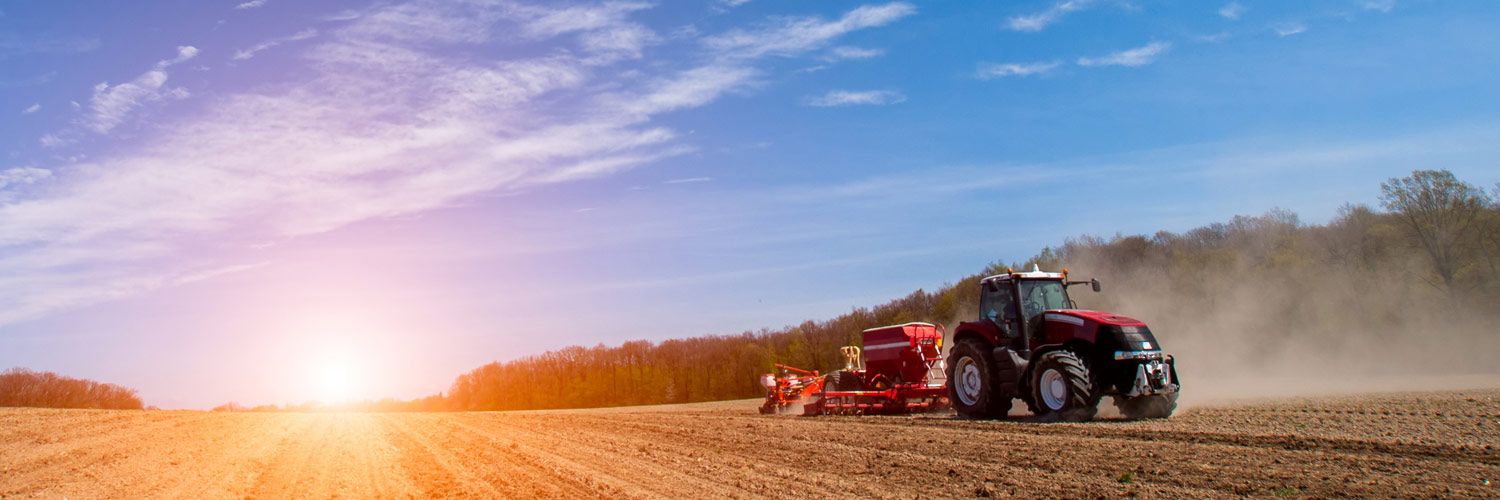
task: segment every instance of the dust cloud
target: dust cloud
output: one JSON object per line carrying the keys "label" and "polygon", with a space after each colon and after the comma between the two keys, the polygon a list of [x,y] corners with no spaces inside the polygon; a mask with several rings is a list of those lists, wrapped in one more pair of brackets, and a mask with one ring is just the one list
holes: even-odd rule
{"label": "dust cloud", "polygon": [[1081,307],[1107,310],[1141,319],[1149,325],[1165,350],[1175,355],[1183,386],[1182,403],[1186,406],[1222,400],[1376,392],[1450,390],[1500,386],[1500,334],[1495,311],[1486,310],[1403,272],[1322,272],[1314,266],[1301,272],[1263,272],[1245,265],[1209,270],[1190,276],[1173,276],[1136,269],[1122,271],[1089,262],[1080,262],[1076,276],[1097,276],[1106,283],[1100,295],[1084,290],[1075,297]]}

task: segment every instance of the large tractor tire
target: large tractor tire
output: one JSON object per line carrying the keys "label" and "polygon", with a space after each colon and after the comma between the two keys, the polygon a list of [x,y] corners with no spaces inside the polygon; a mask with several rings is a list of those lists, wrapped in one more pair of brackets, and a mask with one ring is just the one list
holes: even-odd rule
{"label": "large tractor tire", "polygon": [[1158,395],[1140,396],[1132,398],[1116,397],[1115,403],[1122,415],[1129,419],[1154,419],[1170,417],[1177,405],[1178,393],[1174,392],[1166,395]]}
{"label": "large tractor tire", "polygon": [[858,374],[851,371],[841,370],[831,373],[827,376],[820,399],[821,411],[825,413],[836,414],[846,414],[849,410],[830,405],[844,404],[856,402],[856,398],[845,396],[832,397],[826,394],[830,391],[856,391],[864,389],[864,382]]}
{"label": "large tractor tire", "polygon": [[1060,350],[1045,353],[1037,360],[1033,370],[1031,382],[1032,398],[1037,415],[1045,420],[1078,422],[1092,419],[1097,411],[1098,398],[1092,388],[1088,368],[1080,358],[1070,351]]}
{"label": "large tractor tire", "polygon": [[845,370],[840,370],[829,374],[826,387],[834,391],[854,391],[863,390],[863,381],[857,373]]}
{"label": "large tractor tire", "polygon": [[947,375],[949,399],[957,413],[963,417],[981,419],[1006,417],[1012,404],[1010,395],[1002,393],[997,382],[995,364],[990,356],[990,349],[981,342],[970,339],[958,342],[952,349],[947,364],[948,371]]}

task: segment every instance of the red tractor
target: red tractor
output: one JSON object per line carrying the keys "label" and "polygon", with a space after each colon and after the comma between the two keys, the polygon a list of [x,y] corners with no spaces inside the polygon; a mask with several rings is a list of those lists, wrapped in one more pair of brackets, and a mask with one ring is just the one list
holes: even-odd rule
{"label": "red tractor", "polygon": [[942,352],[944,332],[941,327],[927,323],[909,323],[863,330],[862,335],[863,347],[849,346],[841,348],[847,362],[844,369],[822,376],[818,372],[777,364],[780,375],[762,374],[761,383],[767,390],[766,400],[761,409],[761,413],[798,412],[804,415],[833,414],[885,414],[944,409],[948,406]]}
{"label": "red tractor", "polygon": [[1066,268],[1062,273],[1048,273],[1034,266],[1032,272],[1007,272],[980,280],[980,319],[962,323],[956,328],[946,365],[949,398],[959,414],[971,418],[1005,418],[1015,398],[1023,400],[1034,414],[1050,420],[1081,421],[1094,417],[1100,398],[1109,394],[1126,418],[1166,418],[1174,411],[1180,387],[1173,357],[1163,353],[1147,325],[1133,318],[1110,313],[1079,309],[1067,292],[1073,285],[1088,284],[1096,292],[1100,291],[1099,280],[1069,281]]}

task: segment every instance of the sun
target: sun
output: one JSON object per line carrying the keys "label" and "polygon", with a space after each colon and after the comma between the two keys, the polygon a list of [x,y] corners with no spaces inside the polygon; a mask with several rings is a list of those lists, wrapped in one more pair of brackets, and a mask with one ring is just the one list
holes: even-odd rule
{"label": "sun", "polygon": [[354,365],[349,360],[335,357],[324,361],[317,369],[316,384],[319,400],[327,404],[333,404],[355,400],[361,396],[361,384],[360,375]]}

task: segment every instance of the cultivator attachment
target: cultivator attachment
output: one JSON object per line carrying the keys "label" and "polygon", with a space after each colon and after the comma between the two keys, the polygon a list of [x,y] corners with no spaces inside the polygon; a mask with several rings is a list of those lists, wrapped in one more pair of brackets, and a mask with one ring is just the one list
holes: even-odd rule
{"label": "cultivator attachment", "polygon": [[814,415],[821,413],[821,397],[826,379],[816,371],[805,370],[781,364],[776,364],[777,374],[765,374],[761,376],[761,385],[767,389],[766,400],[760,409],[761,414],[791,414]]}

